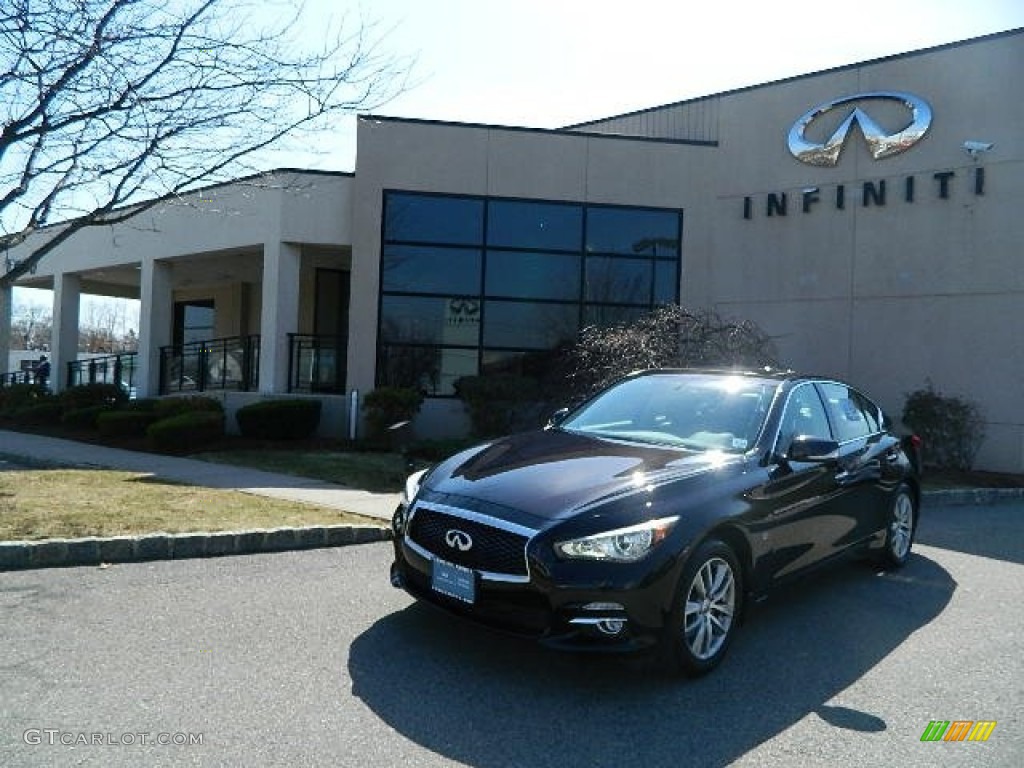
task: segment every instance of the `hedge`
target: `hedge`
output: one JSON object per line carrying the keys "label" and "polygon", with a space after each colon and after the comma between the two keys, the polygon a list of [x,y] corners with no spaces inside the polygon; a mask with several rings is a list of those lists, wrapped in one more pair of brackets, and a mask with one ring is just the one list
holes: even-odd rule
{"label": "hedge", "polygon": [[255,402],[237,409],[235,417],[242,435],[248,438],[271,440],[294,440],[307,438],[313,434],[319,425],[323,403],[316,399],[278,399]]}
{"label": "hedge", "polygon": [[149,426],[146,431],[147,438],[160,450],[177,451],[185,452],[204,447],[221,439],[224,434],[224,414],[220,412],[198,410],[183,413],[157,421]]}
{"label": "hedge", "polygon": [[155,413],[136,410],[120,410],[100,414],[95,423],[100,434],[105,437],[140,437],[146,434],[147,428],[156,421]]}

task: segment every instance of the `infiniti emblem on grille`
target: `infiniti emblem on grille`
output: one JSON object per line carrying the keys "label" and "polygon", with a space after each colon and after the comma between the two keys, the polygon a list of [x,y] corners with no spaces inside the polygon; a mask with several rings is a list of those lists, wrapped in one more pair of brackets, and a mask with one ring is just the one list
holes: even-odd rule
{"label": "infiniti emblem on grille", "polygon": [[465,552],[472,548],[473,544],[473,539],[469,534],[457,529],[449,529],[445,535],[445,541],[450,548]]}

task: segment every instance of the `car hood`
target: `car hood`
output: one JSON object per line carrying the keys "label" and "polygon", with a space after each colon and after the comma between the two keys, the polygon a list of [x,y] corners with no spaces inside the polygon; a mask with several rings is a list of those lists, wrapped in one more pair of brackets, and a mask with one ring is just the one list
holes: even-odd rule
{"label": "car hood", "polygon": [[437,466],[426,479],[425,488],[433,495],[449,495],[481,502],[485,505],[514,509],[544,521],[564,519],[593,506],[634,494],[654,495],[666,484],[742,461],[739,456],[714,452],[694,452],[686,449],[600,438],[554,429],[506,437],[461,453]]}

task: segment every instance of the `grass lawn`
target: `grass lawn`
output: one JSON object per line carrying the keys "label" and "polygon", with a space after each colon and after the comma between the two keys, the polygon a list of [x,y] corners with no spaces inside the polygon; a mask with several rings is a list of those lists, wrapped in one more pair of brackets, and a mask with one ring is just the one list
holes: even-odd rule
{"label": "grass lawn", "polygon": [[63,469],[13,469],[0,472],[0,540],[12,540],[137,534],[161,531],[169,533],[334,524],[383,525],[381,521],[315,505],[272,499],[234,491],[226,491],[174,484],[143,474],[123,471]]}
{"label": "grass lawn", "polygon": [[373,492],[399,492],[403,489],[405,478],[409,474],[402,456],[394,453],[346,452],[323,450],[242,450],[215,451],[192,455],[190,458],[306,477],[340,484]]}

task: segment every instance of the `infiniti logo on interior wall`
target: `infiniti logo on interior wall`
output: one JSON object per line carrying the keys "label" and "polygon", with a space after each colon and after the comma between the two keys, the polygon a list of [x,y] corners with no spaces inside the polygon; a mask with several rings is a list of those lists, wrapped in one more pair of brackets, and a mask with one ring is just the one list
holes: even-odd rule
{"label": "infiniti logo on interior wall", "polygon": [[[791,128],[788,135],[788,147],[792,155],[802,162],[818,166],[833,166],[837,164],[848,135],[856,123],[873,158],[877,160],[904,152],[920,140],[929,129],[932,118],[932,110],[927,102],[912,94],[902,92],[874,91],[841,98],[816,106],[798,119]],[[909,123],[896,133],[888,133],[866,112],[867,102],[898,102],[909,112]],[[855,103],[857,104],[828,139],[822,143],[810,142],[806,137],[807,128],[820,117],[833,110]]]}
{"label": "infiniti logo on interior wall", "polygon": [[465,552],[469,550],[473,545],[473,540],[469,534],[457,529],[449,529],[445,535],[445,541],[450,548]]}

